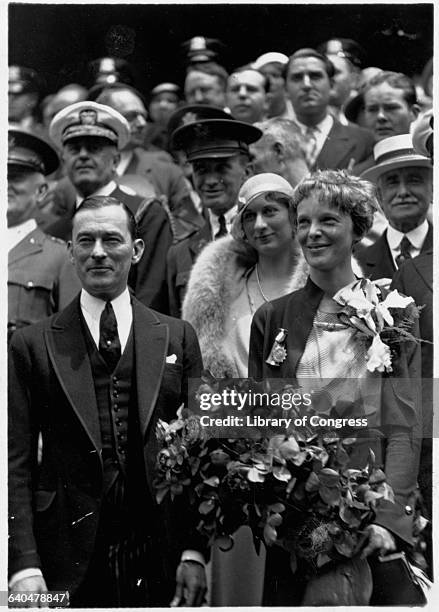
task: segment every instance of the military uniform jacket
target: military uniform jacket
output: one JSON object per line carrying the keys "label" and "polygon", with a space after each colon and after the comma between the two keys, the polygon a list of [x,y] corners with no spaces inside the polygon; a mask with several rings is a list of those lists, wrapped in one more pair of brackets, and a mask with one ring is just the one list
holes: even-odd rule
{"label": "military uniform jacket", "polygon": [[196,258],[200,252],[208,243],[212,241],[212,234],[210,224],[206,221],[205,225],[188,237],[170,248],[167,257],[167,274],[169,301],[170,314],[176,317],[180,317],[184,297],[191,270]]}
{"label": "military uniform jacket", "polygon": [[12,248],[8,255],[8,329],[10,333],[16,329],[39,321],[57,312],[66,306],[78,292],[80,285],[75,271],[69,260],[66,243],[59,239],[46,235],[41,229],[37,228],[22,239],[19,243]]}

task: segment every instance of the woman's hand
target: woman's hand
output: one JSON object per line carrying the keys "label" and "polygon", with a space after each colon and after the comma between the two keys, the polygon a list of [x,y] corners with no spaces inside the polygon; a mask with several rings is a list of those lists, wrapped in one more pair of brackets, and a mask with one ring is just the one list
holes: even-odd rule
{"label": "woman's hand", "polygon": [[366,529],[366,535],[365,546],[362,551],[360,557],[364,559],[373,553],[377,552],[383,555],[387,554],[387,553],[396,551],[396,543],[392,534],[385,528],[375,524],[371,524]]}

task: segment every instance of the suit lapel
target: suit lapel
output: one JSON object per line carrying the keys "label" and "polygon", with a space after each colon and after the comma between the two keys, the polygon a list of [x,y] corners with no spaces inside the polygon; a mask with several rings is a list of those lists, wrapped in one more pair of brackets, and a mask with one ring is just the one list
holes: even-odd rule
{"label": "suit lapel", "polygon": [[192,254],[194,259],[199,253],[208,243],[212,241],[211,228],[210,223],[207,221],[205,225],[198,231],[189,238],[189,248]]}
{"label": "suit lapel", "polygon": [[24,237],[19,243],[12,248],[8,255],[8,264],[11,264],[19,260],[24,257],[27,257],[42,251],[44,237],[40,229],[35,229]]}
{"label": "suit lapel", "polygon": [[392,277],[396,270],[388,243],[387,238],[387,229],[366,252],[367,256],[365,263],[369,269],[380,269],[380,277]]}
{"label": "suit lapel", "polygon": [[101,440],[99,418],[95,394],[94,385],[90,362],[86,346],[81,322],[79,296],[55,319],[51,327],[45,332],[49,356],[62,388],[72,407],[90,438],[100,457],[100,453],[102,445]]}
{"label": "suit lapel", "polygon": [[423,254],[424,253],[433,249],[433,228],[431,224],[429,222],[428,227],[428,231],[425,239],[420,252]]}
{"label": "suit lapel", "polygon": [[308,278],[306,285],[300,293],[294,293],[288,306],[287,319],[285,323],[289,333],[287,342],[288,350],[288,371],[284,374],[287,376],[295,375],[296,369],[305,349],[306,343],[312,327],[316,311],[321,301],[324,292],[318,287]]}
{"label": "suit lapel", "polygon": [[135,362],[139,414],[141,434],[144,436],[153,412],[160,388],[167,354],[169,339],[169,328],[158,319],[155,314],[133,298],[132,302],[133,308],[133,321],[135,352]]}
{"label": "suit lapel", "polygon": [[326,139],[314,165],[314,167],[329,167],[334,168],[341,164],[339,163],[345,159],[353,145],[349,132],[335,119],[333,125]]}
{"label": "suit lapel", "polygon": [[413,259],[413,265],[416,269],[419,275],[431,291],[433,291],[433,269],[432,271],[433,263],[433,252],[431,248],[430,250],[426,252],[420,256]]}

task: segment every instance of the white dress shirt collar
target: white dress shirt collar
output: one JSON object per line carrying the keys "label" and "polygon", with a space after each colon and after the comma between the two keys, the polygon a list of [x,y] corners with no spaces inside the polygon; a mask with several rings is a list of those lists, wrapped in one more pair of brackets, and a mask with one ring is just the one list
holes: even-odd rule
{"label": "white dress shirt collar", "polygon": [[[234,205],[233,207],[224,213],[226,225],[227,232],[230,233],[231,226],[234,219],[237,213],[237,205]],[[209,209],[208,211],[210,224],[212,233],[212,238],[214,238],[218,231],[219,231],[220,227],[218,219],[218,215],[216,215]]]}
{"label": "white dress shirt collar", "polygon": [[[122,352],[124,351],[129,335],[131,328],[133,316],[132,314],[131,297],[127,287],[123,293],[111,301],[112,306],[115,314],[118,328],[118,333]],[[106,302],[89,294],[85,289],[82,289],[80,299],[81,310],[88,327],[97,347],[99,346],[99,329],[100,317],[105,307]]]}
{"label": "white dress shirt collar", "polygon": [[11,250],[25,238],[26,236],[37,228],[37,225],[35,219],[30,219],[16,226],[7,228],[8,244],[8,249]]}
{"label": "white dress shirt collar", "polygon": [[400,244],[404,234],[410,240],[412,246],[410,250],[412,257],[419,255],[428,232],[429,226],[426,218],[420,225],[406,233],[405,234],[396,229],[390,225],[387,227],[387,238],[388,244],[394,258],[400,254]]}
{"label": "white dress shirt collar", "polygon": [[[98,196],[108,196],[115,190],[117,186],[116,182],[113,180],[108,183],[89,196],[87,197]],[[85,198],[81,196],[77,192],[76,199],[76,208],[80,207],[79,206]]]}

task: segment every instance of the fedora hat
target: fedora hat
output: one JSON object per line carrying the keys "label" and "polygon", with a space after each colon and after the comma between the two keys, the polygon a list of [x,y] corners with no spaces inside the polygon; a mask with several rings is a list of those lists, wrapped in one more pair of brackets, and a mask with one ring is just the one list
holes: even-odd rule
{"label": "fedora hat", "polygon": [[393,169],[410,166],[431,167],[430,159],[414,151],[411,134],[405,134],[394,136],[384,139],[376,144],[374,148],[374,157],[375,165],[361,173],[361,178],[374,182],[383,174]]}

